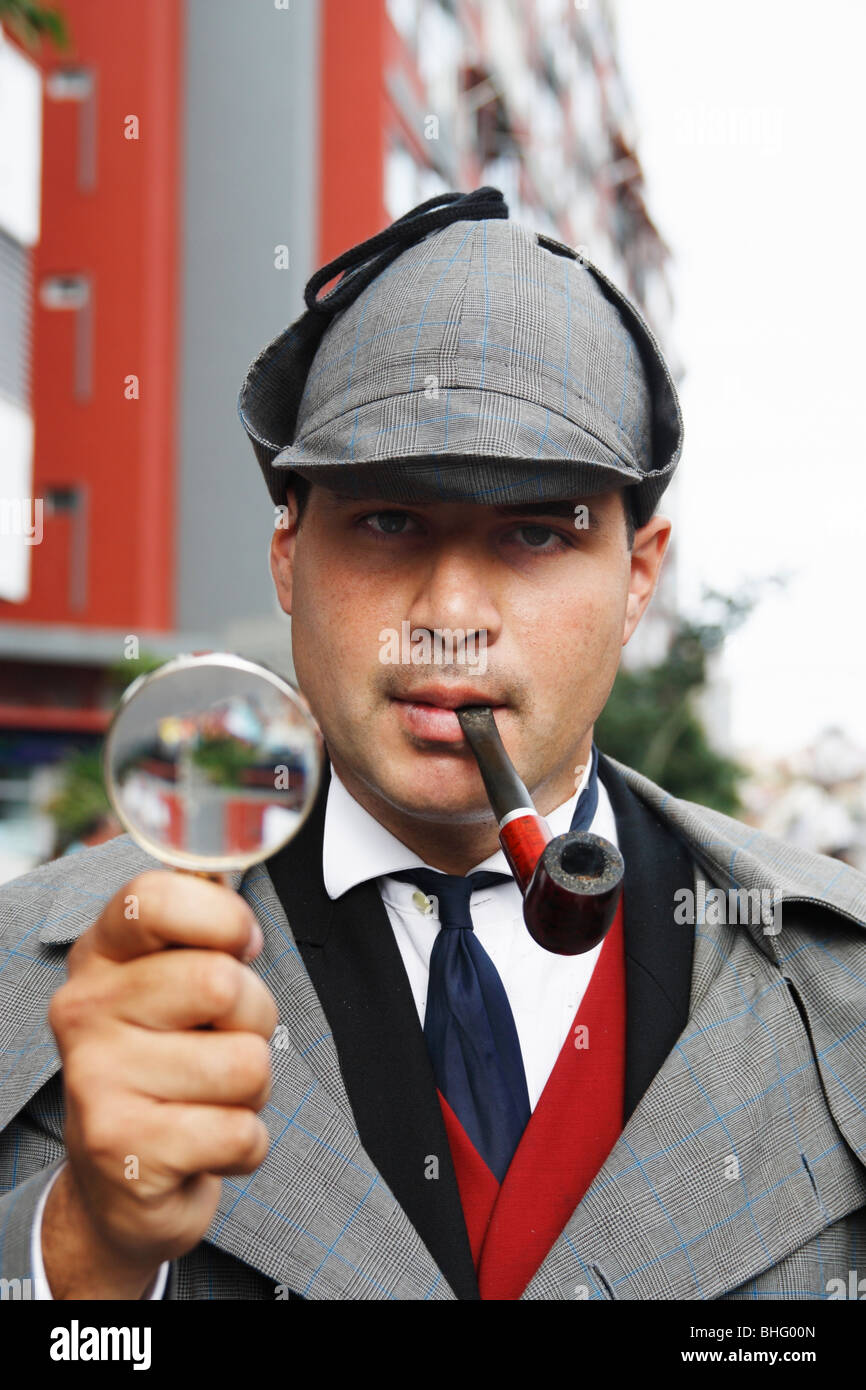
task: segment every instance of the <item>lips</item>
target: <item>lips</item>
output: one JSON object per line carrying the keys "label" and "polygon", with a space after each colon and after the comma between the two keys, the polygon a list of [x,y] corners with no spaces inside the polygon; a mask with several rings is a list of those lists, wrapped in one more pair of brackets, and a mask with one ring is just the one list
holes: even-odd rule
{"label": "lips", "polygon": [[496,697],[464,687],[456,688],[427,687],[405,695],[392,697],[397,716],[405,729],[416,737],[429,742],[465,744],[465,738],[454,710],[464,705],[490,706],[495,711],[507,708]]}
{"label": "lips", "polygon": [[503,703],[498,697],[494,697],[488,692],[481,692],[465,687],[426,687],[393,697],[397,701],[431,706],[439,708],[453,710],[464,705],[488,705],[494,708],[501,707]]}

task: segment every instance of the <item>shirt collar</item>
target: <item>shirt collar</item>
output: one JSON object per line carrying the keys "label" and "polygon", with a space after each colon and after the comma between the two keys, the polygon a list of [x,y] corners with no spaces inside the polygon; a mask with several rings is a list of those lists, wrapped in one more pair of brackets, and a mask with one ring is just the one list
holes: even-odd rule
{"label": "shirt collar", "polygon": [[[323,835],[323,882],[329,897],[335,899],[363,881],[422,865],[431,867],[376,820],[349,792],[329,762],[330,774]],[[578,797],[588,781],[591,763],[588,763],[574,794],[545,817],[554,836],[569,830]],[[511,873],[502,849],[498,850],[472,868]]]}

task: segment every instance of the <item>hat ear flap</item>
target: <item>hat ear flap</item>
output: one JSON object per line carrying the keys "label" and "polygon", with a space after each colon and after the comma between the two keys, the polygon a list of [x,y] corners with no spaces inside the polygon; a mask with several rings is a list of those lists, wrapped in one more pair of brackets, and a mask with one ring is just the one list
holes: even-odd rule
{"label": "hat ear flap", "polygon": [[682,451],[684,432],[681,408],[675,386],[659,345],[649,326],[634,304],[595,266],[587,265],[605,296],[617,309],[637,348],[647,380],[652,404],[649,449],[651,459],[664,461],[661,466],[646,472],[643,481],[635,485],[633,499],[635,525],[641,527],[648,521],[675,470]]}
{"label": "hat ear flap", "polygon": [[650,458],[665,460],[662,466],[645,475],[646,482],[635,484],[631,497],[634,525],[643,526],[651,515],[681,455],[683,444],[683,420],[677,392],[660,347],[648,324],[637,308],[608,277],[595,266],[582,258],[575,249],[544,234],[537,233],[537,242],[549,251],[581,262],[592,275],[605,297],[617,310],[635,343],[647,378],[652,405]]}

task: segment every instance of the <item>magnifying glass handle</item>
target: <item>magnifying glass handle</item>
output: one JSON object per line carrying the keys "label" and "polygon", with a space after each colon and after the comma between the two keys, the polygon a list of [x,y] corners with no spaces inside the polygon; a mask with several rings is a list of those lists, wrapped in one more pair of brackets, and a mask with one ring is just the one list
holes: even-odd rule
{"label": "magnifying glass handle", "polygon": [[187,875],[194,876],[222,884],[224,886],[231,887],[230,876],[229,871],[213,871],[173,866],[175,872],[182,873]]}

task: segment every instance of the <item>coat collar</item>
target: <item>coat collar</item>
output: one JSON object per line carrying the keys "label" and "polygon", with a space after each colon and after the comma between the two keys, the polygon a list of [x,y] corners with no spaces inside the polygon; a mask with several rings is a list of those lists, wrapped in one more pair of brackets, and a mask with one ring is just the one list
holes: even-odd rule
{"label": "coat collar", "polygon": [[633,792],[688,844],[690,852],[703,868],[709,882],[725,889],[763,890],[777,895],[782,904],[781,931],[766,932],[758,922],[747,925],[755,943],[769,959],[780,962],[784,955],[784,904],[804,902],[835,913],[862,931],[866,918],[866,874],[835,859],[805,851],[712,809],[674,797],[641,774],[612,759],[606,759]]}

